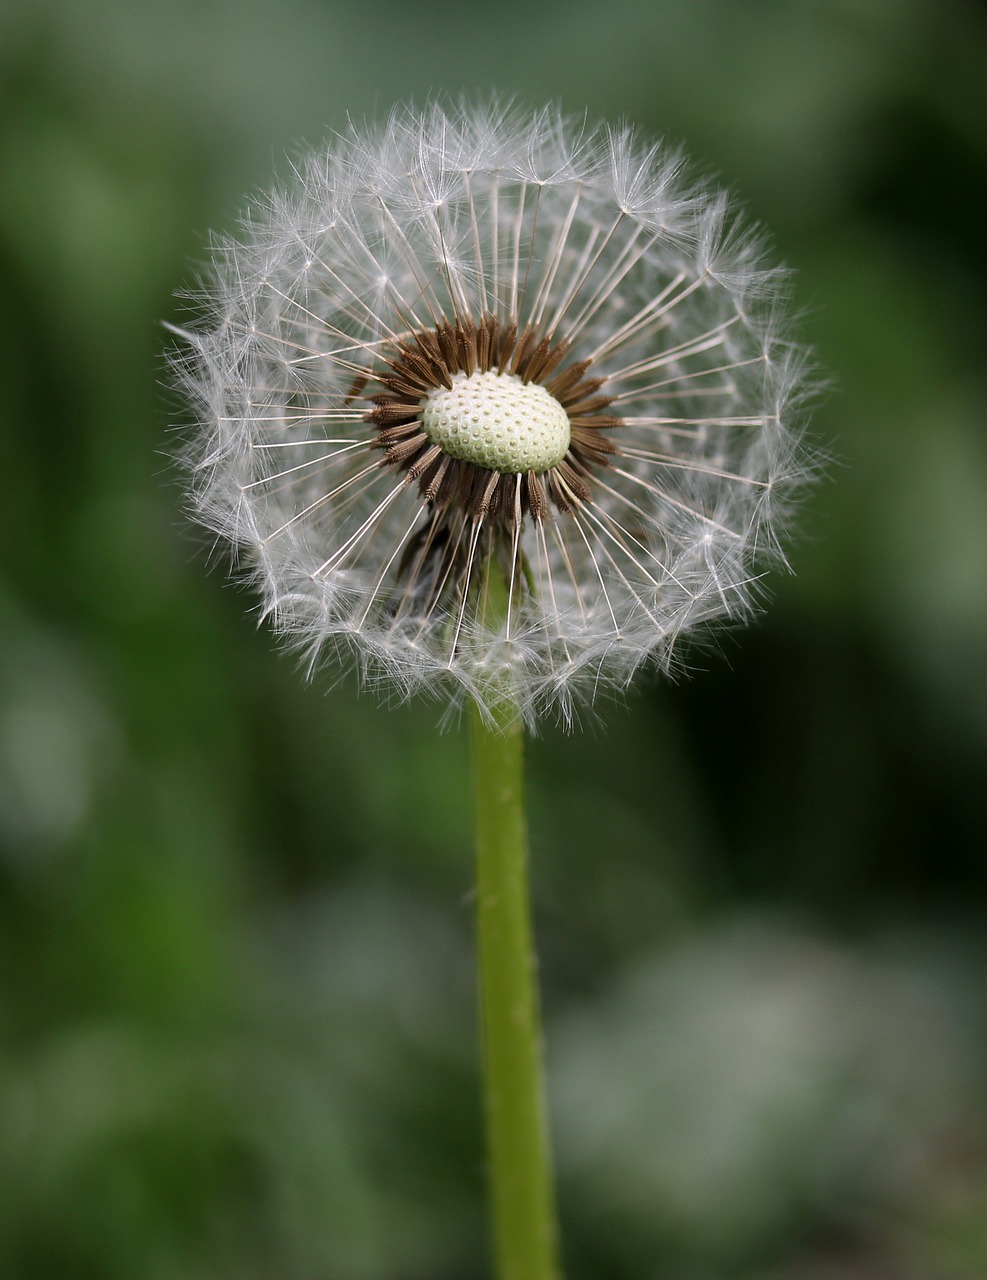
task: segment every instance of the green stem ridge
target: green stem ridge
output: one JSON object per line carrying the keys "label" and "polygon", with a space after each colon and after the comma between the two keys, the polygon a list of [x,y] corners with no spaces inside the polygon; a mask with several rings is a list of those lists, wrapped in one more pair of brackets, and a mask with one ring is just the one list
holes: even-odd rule
{"label": "green stem ridge", "polygon": [[[484,1088],[496,1280],[559,1280],[557,1233],[544,1094],[540,1024],[527,871],[527,836],[523,782],[523,729],[511,707],[493,708],[492,723],[475,707],[472,719],[477,880],[476,908]],[[489,565],[484,586],[488,611],[506,611],[506,591],[495,568]]]}

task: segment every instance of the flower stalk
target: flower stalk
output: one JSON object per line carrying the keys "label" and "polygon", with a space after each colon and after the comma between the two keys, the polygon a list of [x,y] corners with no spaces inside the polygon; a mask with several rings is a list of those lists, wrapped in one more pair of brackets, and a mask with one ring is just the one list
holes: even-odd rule
{"label": "flower stalk", "polygon": [[[542,1064],[542,1042],[528,879],[528,852],[523,777],[523,727],[507,699],[485,715],[475,707],[472,716],[477,894],[476,909],[484,1100],[496,1280],[558,1280],[558,1244]],[[488,561],[483,584],[485,613],[506,614],[507,589],[495,565]]]}

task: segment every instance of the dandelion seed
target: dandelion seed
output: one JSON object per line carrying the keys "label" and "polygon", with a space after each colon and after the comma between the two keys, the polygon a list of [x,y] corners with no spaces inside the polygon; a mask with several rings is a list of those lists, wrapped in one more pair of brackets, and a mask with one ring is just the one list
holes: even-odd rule
{"label": "dandelion seed", "polygon": [[[506,701],[529,723],[548,711],[568,722],[578,701],[626,684],[643,664],[672,667],[682,640],[711,622],[748,616],[762,569],[781,557],[779,534],[813,463],[800,438],[806,383],[803,355],[788,337],[782,312],[787,276],[763,264],[758,237],[740,229],[721,193],[683,180],[679,157],[645,145],[629,130],[585,129],[554,112],[432,107],[396,113],[377,131],[352,130],[297,168],[295,187],[257,204],[238,238],[220,242],[201,298],[207,315],[178,363],[203,423],[188,452],[199,519],[231,542],[263,593],[264,612],[314,667],[328,656],[355,664],[366,681],[408,695],[423,691],[485,707]],[[495,620],[481,606],[481,581],[491,567],[503,578],[508,606]]]}

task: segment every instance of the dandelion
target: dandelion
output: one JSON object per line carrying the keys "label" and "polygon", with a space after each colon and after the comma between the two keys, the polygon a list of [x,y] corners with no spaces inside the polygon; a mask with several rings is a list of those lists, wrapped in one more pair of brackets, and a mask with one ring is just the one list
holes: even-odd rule
{"label": "dandelion", "polygon": [[472,709],[477,865],[477,915],[485,1094],[498,1280],[557,1280],[559,1270],[545,1119],[526,865],[521,726],[551,712],[570,725],[580,703],[627,684],[641,666],[673,667],[683,638],[752,612],[763,568],[782,558],[779,535],[813,464],[801,440],[806,362],[784,326],[785,273],[764,265],[758,237],[742,228],[721,193],[685,178],[680,157],[623,130],[587,129],[550,109],[533,114],[495,105],[397,112],[378,130],[353,129],[297,166],[291,187],[256,204],[237,238],[221,241],[178,367],[203,424],[188,449],[195,512],[226,542],[261,589],[266,617],[316,665],[328,657],[356,665],[365,681],[404,697],[420,691]]}
{"label": "dandelion", "polygon": [[[626,685],[641,665],[673,666],[683,638],[710,623],[749,615],[763,569],[781,557],[778,534],[811,467],[800,442],[805,360],[788,338],[780,308],[786,274],[763,264],[759,239],[739,226],[721,193],[684,179],[680,156],[640,142],[632,131],[576,126],[551,109],[534,114],[494,106],[450,112],[435,104],[424,112],[398,111],[377,131],[352,130],[297,166],[291,191],[277,191],[250,211],[240,238],[219,242],[202,302],[208,318],[189,338],[181,369],[205,425],[189,450],[196,515],[232,545],[262,592],[265,616],[316,665],[327,657],[358,668],[365,681],[407,696],[424,690],[449,705],[507,706],[530,725],[547,712],[569,723],[579,703]],[[506,597],[494,610],[480,582],[492,576]]]}

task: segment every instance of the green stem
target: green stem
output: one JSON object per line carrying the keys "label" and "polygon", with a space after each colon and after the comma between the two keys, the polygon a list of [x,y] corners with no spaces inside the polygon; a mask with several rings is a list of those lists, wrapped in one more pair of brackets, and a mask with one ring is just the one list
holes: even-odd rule
{"label": "green stem", "polygon": [[[523,785],[523,730],[511,708],[494,708],[491,726],[474,707],[472,721],[477,879],[477,924],[485,1105],[494,1244],[497,1280],[558,1280],[557,1237],[542,1071],[540,1026],[527,871],[527,837]],[[487,573],[486,604],[494,608],[507,602],[495,600],[497,571]]]}

